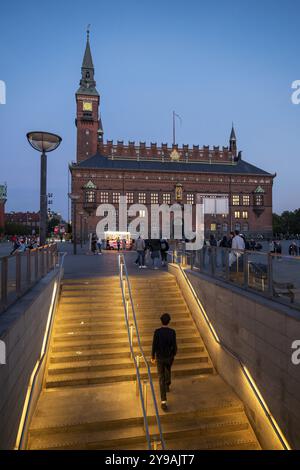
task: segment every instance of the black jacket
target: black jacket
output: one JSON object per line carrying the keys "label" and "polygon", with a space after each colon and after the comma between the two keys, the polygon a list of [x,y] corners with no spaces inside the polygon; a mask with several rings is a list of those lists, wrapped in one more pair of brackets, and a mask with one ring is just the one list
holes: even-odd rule
{"label": "black jacket", "polygon": [[172,358],[176,355],[177,351],[176,334],[175,330],[168,327],[162,327],[154,331],[154,334],[152,348],[152,358],[161,359],[165,359]]}

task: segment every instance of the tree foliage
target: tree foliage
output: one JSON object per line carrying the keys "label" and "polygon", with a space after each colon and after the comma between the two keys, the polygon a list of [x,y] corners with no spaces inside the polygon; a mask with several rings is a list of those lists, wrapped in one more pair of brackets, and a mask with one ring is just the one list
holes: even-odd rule
{"label": "tree foliage", "polygon": [[291,235],[300,234],[300,208],[294,211],[284,211],[281,215],[273,214],[273,232],[276,234]]}

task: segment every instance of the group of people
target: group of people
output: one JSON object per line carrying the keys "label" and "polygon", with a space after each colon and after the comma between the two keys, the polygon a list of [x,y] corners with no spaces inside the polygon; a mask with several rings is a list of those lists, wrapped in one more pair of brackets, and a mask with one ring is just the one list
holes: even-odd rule
{"label": "group of people", "polygon": [[150,256],[152,261],[152,265],[153,269],[159,269],[159,266],[166,266],[167,262],[167,256],[169,248],[169,245],[166,239],[156,239],[144,240],[140,235],[134,242],[133,246],[137,253],[137,258],[134,263],[138,265],[140,269],[144,269],[147,267],[145,263],[147,257]]}
{"label": "group of people", "polygon": [[12,245],[12,249],[10,253],[11,256],[17,252],[24,252],[29,249],[30,250],[37,248],[38,248],[39,244],[39,240],[37,237],[33,236],[29,237],[25,236],[18,236],[14,235],[11,239]]}

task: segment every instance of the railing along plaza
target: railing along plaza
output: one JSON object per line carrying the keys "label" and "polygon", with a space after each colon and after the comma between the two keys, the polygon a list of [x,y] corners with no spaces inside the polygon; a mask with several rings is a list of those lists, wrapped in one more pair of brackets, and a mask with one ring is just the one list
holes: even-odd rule
{"label": "railing along plaza", "polygon": [[17,252],[14,254],[0,258],[0,314],[21,297],[42,278],[56,266],[58,257],[56,244],[47,245],[23,252]]}

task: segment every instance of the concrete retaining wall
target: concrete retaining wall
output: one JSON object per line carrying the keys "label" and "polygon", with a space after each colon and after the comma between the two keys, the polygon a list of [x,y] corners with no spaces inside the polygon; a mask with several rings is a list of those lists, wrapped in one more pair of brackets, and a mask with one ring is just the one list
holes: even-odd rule
{"label": "concrete retaining wall", "polygon": [[28,385],[33,369],[40,356],[54,285],[58,275],[58,271],[50,273],[44,278],[27,294],[0,316],[0,340],[6,344],[6,365],[0,365],[0,450],[14,448],[17,433]]}
{"label": "concrete retaining wall", "polygon": [[291,347],[293,341],[300,340],[300,312],[268,300],[252,293],[248,293],[239,289],[190,271],[185,271],[200,299],[205,310],[221,341],[236,353],[249,370],[269,408],[291,446],[300,450],[300,365],[293,365],[291,358],[293,351]]}

